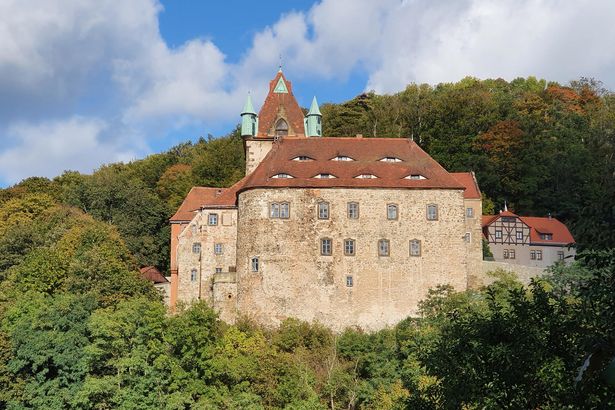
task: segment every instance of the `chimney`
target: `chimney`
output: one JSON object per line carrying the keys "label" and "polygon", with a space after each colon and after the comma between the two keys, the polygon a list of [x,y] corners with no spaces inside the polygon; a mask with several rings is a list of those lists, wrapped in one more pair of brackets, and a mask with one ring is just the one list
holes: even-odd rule
{"label": "chimney", "polygon": [[548,219],[552,219],[551,213],[549,211],[548,215]]}

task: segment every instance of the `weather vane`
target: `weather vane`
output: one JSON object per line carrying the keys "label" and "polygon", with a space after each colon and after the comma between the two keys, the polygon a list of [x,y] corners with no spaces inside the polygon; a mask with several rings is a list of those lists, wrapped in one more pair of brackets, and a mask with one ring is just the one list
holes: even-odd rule
{"label": "weather vane", "polygon": [[280,52],[279,57],[279,70],[281,73],[282,69],[282,55]]}

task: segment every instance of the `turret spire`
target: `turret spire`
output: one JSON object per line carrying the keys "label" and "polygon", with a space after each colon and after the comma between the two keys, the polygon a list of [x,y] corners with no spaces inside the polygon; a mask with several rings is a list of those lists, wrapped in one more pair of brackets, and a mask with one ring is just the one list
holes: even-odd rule
{"label": "turret spire", "polygon": [[305,132],[306,136],[311,137],[318,137],[322,136],[322,116],[315,96],[314,95],[310,109],[306,116],[305,120]]}
{"label": "turret spire", "polygon": [[241,114],[242,121],[241,124],[241,136],[255,136],[257,131],[258,118],[253,106],[250,93],[248,93],[247,99]]}

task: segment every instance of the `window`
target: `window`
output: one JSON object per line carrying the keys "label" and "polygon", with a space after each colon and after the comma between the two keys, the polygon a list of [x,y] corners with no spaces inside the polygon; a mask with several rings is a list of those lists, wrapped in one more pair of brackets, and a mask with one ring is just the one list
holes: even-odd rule
{"label": "window", "polygon": [[222,268],[220,267],[216,267],[215,269],[215,273],[222,273]]}
{"label": "window", "polygon": [[289,130],[288,124],[284,119],[280,119],[276,122],[275,131],[275,135],[279,137],[287,136],[288,134],[288,128]]}
{"label": "window", "polygon": [[197,271],[196,269],[192,269],[191,272],[191,281],[194,282],[196,281],[197,277]]}
{"label": "window", "polygon": [[501,239],[502,237],[502,231],[500,230],[496,230],[495,233],[495,238],[497,239]]}
{"label": "window", "polygon": [[221,255],[223,252],[223,247],[222,243],[218,243],[214,244],[214,253],[217,255]]}
{"label": "window", "polygon": [[394,220],[398,219],[398,208],[396,204],[387,204],[387,219],[390,220]]}
{"label": "window", "polygon": [[466,217],[469,218],[473,218],[474,216],[473,208],[469,207],[467,208],[466,209]]}
{"label": "window", "polygon": [[438,218],[438,208],[436,204],[430,204],[428,205],[427,206],[427,220],[431,220],[431,221],[439,219]]}
{"label": "window", "polygon": [[415,180],[423,180],[427,179],[426,177],[420,174],[412,174],[405,177],[404,178],[404,179]]}
{"label": "window", "polygon": [[280,214],[279,203],[271,203],[270,206],[270,218],[279,218]]}
{"label": "window", "polygon": [[416,239],[410,241],[410,256],[421,256],[421,241]]}
{"label": "window", "polygon": [[348,156],[337,156],[331,159],[333,161],[354,161],[354,159]]}
{"label": "window", "polygon": [[273,175],[272,178],[279,179],[290,179],[295,178],[291,175],[286,173],[280,173]]}
{"label": "window", "polygon": [[348,239],[344,240],[344,254],[347,256],[354,256],[355,254],[355,240],[351,239]]}
{"label": "window", "polygon": [[558,259],[559,261],[563,261],[564,259],[564,252],[562,251],[558,251],[557,253]]}
{"label": "window", "polygon": [[503,258],[505,259],[509,259],[509,253],[507,249],[504,249],[503,252]]}
{"label": "window", "polygon": [[337,177],[333,175],[328,173],[321,173],[316,175],[312,178],[319,179],[333,179]]}
{"label": "window", "polygon": [[359,204],[356,202],[349,202],[347,205],[347,214],[349,219],[358,219],[359,215]]}
{"label": "window", "polygon": [[346,277],[346,286],[349,287],[353,287],[353,276],[349,275],[347,276]]}
{"label": "window", "polygon": [[377,179],[378,177],[376,175],[372,174],[361,174],[354,177],[357,179]]}
{"label": "window", "polygon": [[259,267],[260,269],[259,263],[259,259],[258,257],[255,257],[251,258],[251,268],[252,272],[259,272]]}
{"label": "window", "polygon": [[382,162],[402,162],[402,160],[396,157],[385,157],[379,160]]}
{"label": "window", "polygon": [[378,241],[378,255],[381,256],[389,256],[390,252],[390,244],[389,240],[383,239],[382,239]]}
{"label": "window", "polygon": [[464,236],[464,242],[469,243],[471,242],[471,234],[470,232],[466,232]]}
{"label": "window", "polygon": [[530,252],[530,259],[532,260],[536,260],[536,251],[532,250]]}
{"label": "window", "polygon": [[208,213],[208,225],[212,226],[217,225],[218,225],[218,214],[214,213],[210,213],[209,215]]}
{"label": "window", "polygon": [[509,259],[515,259],[516,255],[515,256],[515,251],[514,249],[510,249],[509,252]]}
{"label": "window", "polygon": [[282,219],[288,219],[290,214],[289,203],[285,202],[281,203],[280,204],[280,208],[279,217]]}
{"label": "window", "polygon": [[516,231],[516,239],[519,240],[523,240],[523,232],[521,231]]}
{"label": "window", "polygon": [[327,256],[332,254],[332,240],[328,238],[323,238],[325,239],[321,239],[320,249],[321,251],[321,255],[323,255]]}
{"label": "window", "polygon": [[194,234],[196,234],[198,230],[198,228],[196,224],[192,224],[191,227],[191,232]]}
{"label": "window", "polygon": [[537,250],[536,252],[536,256],[537,260],[542,260],[542,252],[541,250]]}
{"label": "window", "polygon": [[504,216],[502,218],[501,216],[501,221],[504,222],[514,223],[516,221],[516,217]]}
{"label": "window", "polygon": [[327,202],[319,202],[318,205],[318,219],[329,219],[329,203]]}
{"label": "window", "polygon": [[312,161],[314,160],[310,157],[306,156],[301,155],[303,156],[298,156],[292,159],[294,161]]}
{"label": "window", "polygon": [[541,239],[544,240],[551,240],[553,239],[552,234],[548,233],[541,233],[540,236]]}
{"label": "window", "polygon": [[192,252],[196,254],[200,253],[201,249],[201,244],[198,242],[194,242],[192,246]]}

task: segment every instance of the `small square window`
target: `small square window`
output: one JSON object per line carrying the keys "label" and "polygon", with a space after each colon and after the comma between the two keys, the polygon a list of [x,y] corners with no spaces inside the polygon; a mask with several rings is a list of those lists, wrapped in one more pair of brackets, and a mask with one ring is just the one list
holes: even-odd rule
{"label": "small square window", "polygon": [[196,254],[199,254],[201,250],[201,243],[197,242],[194,242],[192,246],[192,252]]}
{"label": "small square window", "polygon": [[327,238],[323,238],[325,239],[321,239],[320,249],[321,251],[321,255],[323,255],[328,256],[332,254],[332,240]]}
{"label": "small square window", "polygon": [[497,239],[501,239],[502,237],[502,231],[500,230],[496,230],[495,233],[495,238]]}
{"label": "small square window", "polygon": [[509,253],[507,249],[504,249],[503,252],[503,258],[505,259],[509,259]]}
{"label": "small square window", "polygon": [[470,232],[466,232],[464,236],[464,242],[469,243],[471,242],[471,234]]}
{"label": "small square window", "polygon": [[509,259],[515,259],[516,257],[515,252],[516,251],[512,249],[510,250],[509,251]]}
{"label": "small square window", "polygon": [[348,218],[351,219],[358,219],[359,215],[359,204],[356,202],[350,202],[347,204],[347,208]]}
{"label": "small square window", "polygon": [[319,202],[318,205],[318,219],[329,219],[329,203],[327,202]]}
{"label": "small square window", "polygon": [[564,259],[564,252],[562,251],[558,251],[557,253],[558,259],[559,261],[563,261]]}
{"label": "small square window", "polygon": [[398,219],[398,206],[394,204],[387,204],[387,219],[390,220],[394,220]]}
{"label": "small square window", "polygon": [[474,216],[473,208],[469,207],[467,208],[466,209],[466,217],[469,218],[473,218]]}
{"label": "small square window", "polygon": [[521,231],[516,231],[516,239],[519,240],[523,240],[523,232]]}
{"label": "small square window", "polygon": [[410,241],[410,256],[420,256],[421,254],[421,241],[416,239]]}
{"label": "small square window", "polygon": [[349,275],[347,276],[346,277],[346,286],[349,287],[353,287],[353,276]]}
{"label": "small square window", "polygon": [[208,213],[208,225],[212,226],[217,225],[218,225],[218,214],[214,213],[210,213],[209,215]]}
{"label": "small square window", "polygon": [[271,203],[270,206],[270,218],[279,218],[280,216],[280,204],[278,203]]}
{"label": "small square window", "polygon": [[252,258],[251,259],[251,268],[252,272],[259,272],[260,265],[259,264],[259,259],[258,257],[254,257]]}
{"label": "small square window", "polygon": [[530,259],[532,260],[536,260],[536,252],[533,250],[531,250],[530,253]]}
{"label": "small square window", "polygon": [[389,240],[383,239],[382,239],[378,241],[378,255],[381,256],[389,256],[390,254],[390,244]]}
{"label": "small square window", "polygon": [[537,250],[536,252],[536,256],[537,260],[542,260],[542,252],[541,250]]}
{"label": "small square window", "polygon": [[438,208],[436,204],[431,204],[427,206],[427,220],[433,221],[438,219]]}
{"label": "small square window", "polygon": [[214,253],[217,255],[219,255],[223,253],[223,244],[221,243],[218,243],[214,244]]}
{"label": "small square window", "polygon": [[215,269],[215,273],[222,273],[222,268],[220,267],[216,267]]}
{"label": "small square window", "polygon": [[351,239],[348,239],[344,240],[344,254],[348,256],[354,256],[355,254],[355,240]]}
{"label": "small square window", "polygon": [[288,219],[290,215],[290,210],[289,203],[280,203],[280,207],[279,216],[281,219]]}
{"label": "small square window", "polygon": [[191,281],[194,282],[197,280],[197,269],[192,269],[191,272]]}

